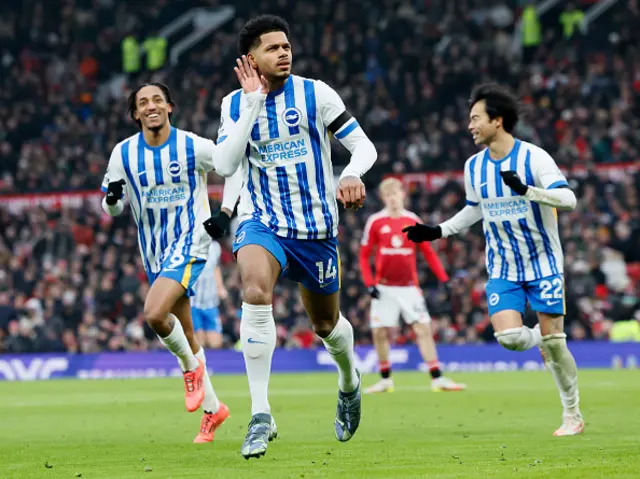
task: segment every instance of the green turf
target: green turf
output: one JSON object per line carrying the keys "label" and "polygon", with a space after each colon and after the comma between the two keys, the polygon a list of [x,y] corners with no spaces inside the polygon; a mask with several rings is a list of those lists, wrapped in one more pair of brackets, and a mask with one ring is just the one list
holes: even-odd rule
{"label": "green turf", "polygon": [[[0,383],[0,478],[88,478],[126,479],[131,478],[319,478],[479,478],[483,477],[546,478],[637,478],[640,474],[639,431],[640,371],[584,371],[580,375],[582,406],[588,424],[584,436],[554,439],[551,434],[560,423],[561,408],[550,374],[539,372],[495,373],[455,375],[470,385],[465,393],[430,393],[426,376],[418,373],[396,373],[396,393],[364,397],[362,425],[352,441],[338,444],[332,431],[337,389],[335,374],[277,375],[272,377],[271,400],[280,435],[262,459],[246,461],[238,453],[249,418],[249,399],[244,376],[215,376],[214,386],[230,407],[231,417],[219,431],[214,445],[191,445],[201,416],[184,412],[181,379],[77,381],[59,381],[24,383]],[[376,378],[372,374],[363,380],[370,385]]]}

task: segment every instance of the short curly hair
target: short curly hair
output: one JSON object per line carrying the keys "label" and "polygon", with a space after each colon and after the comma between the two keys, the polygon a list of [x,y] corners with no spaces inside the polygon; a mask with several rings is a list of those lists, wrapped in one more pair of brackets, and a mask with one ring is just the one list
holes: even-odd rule
{"label": "short curly hair", "polygon": [[246,55],[252,49],[260,44],[260,38],[263,34],[273,32],[284,32],[288,38],[290,29],[286,20],[278,16],[266,14],[254,18],[246,22],[239,35],[238,42],[238,51],[240,55]]}

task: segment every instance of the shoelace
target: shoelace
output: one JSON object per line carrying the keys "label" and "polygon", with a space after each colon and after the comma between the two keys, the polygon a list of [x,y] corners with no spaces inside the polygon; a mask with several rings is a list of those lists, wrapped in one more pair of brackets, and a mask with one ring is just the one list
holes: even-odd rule
{"label": "shoelace", "polygon": [[351,415],[357,412],[358,407],[357,395],[352,398],[348,397],[342,397],[341,402],[343,406],[343,415],[346,420],[350,423]]}
{"label": "shoelace", "polygon": [[249,429],[245,438],[245,442],[250,441],[248,442],[253,442],[257,439],[260,439],[264,440],[264,436],[268,434],[268,425],[263,423],[253,423],[255,424],[250,424]]}
{"label": "shoelace", "polygon": [[193,372],[188,372],[184,374],[184,380],[187,391],[187,392],[191,393],[194,392],[195,386],[194,387],[195,379],[195,373]]}
{"label": "shoelace", "polygon": [[203,433],[209,433],[214,424],[214,416],[212,415],[206,415],[202,423],[200,432]]}

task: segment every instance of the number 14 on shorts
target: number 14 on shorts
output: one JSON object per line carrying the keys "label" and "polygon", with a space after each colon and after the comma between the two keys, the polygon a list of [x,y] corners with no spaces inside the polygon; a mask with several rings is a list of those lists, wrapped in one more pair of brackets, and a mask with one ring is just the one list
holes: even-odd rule
{"label": "number 14 on shorts", "polygon": [[331,282],[336,279],[337,273],[337,268],[333,261],[333,258],[329,258],[328,262],[326,264],[322,261],[315,262],[318,269],[318,282],[320,283]]}

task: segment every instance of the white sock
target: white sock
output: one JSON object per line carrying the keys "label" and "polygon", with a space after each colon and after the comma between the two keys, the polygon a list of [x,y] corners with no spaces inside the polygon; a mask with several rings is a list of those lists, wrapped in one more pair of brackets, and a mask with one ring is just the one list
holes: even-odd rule
{"label": "white sock", "polygon": [[322,339],[326,349],[333,358],[338,369],[339,377],[339,389],[343,392],[352,392],[358,388],[359,381],[355,366],[354,353],[354,335],[352,326],[346,318],[340,313],[339,319],[334,329],[327,337]]}
{"label": "white sock", "polygon": [[563,332],[558,334],[552,334],[542,337],[543,345],[547,359],[547,367],[551,372],[557,385],[562,403],[566,414],[580,414],[579,407],[578,374],[575,360],[567,347],[566,336]]}
{"label": "white sock", "polygon": [[158,336],[160,340],[164,345],[173,355],[177,357],[179,365],[183,372],[196,370],[199,364],[198,361],[192,351],[181,324],[178,318],[174,315],[170,313],[169,316],[173,321],[173,328],[170,334],[164,338]]}
{"label": "white sock", "polygon": [[242,316],[240,328],[240,336],[252,402],[252,415],[259,413],[265,413],[270,414],[270,406],[268,400],[268,390],[272,357],[276,342],[276,328],[271,305],[254,305],[242,303]]}
{"label": "white sock", "polygon": [[502,331],[494,333],[494,335],[499,343],[505,348],[514,351],[525,351],[541,344],[541,337],[539,328],[530,328],[522,325],[521,327],[506,329]]}
{"label": "white sock", "polygon": [[206,358],[204,348],[201,347],[195,355],[195,357],[204,363],[205,367],[205,374],[203,379],[204,391],[205,392],[204,399],[202,405],[204,411],[210,413],[215,413],[218,411],[220,404],[211,382],[210,376],[206,370]]}

